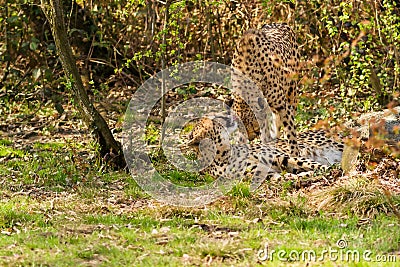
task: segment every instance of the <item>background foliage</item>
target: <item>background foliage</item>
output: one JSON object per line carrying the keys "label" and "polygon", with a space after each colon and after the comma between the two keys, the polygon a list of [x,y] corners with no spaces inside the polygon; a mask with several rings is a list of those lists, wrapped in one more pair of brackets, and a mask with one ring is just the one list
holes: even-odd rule
{"label": "background foliage", "polygon": [[[298,124],[305,124],[305,120],[311,118],[313,124],[321,119],[329,118],[331,124],[342,121],[359,113],[381,108],[398,99],[400,64],[399,56],[400,40],[400,11],[398,2],[389,0],[349,1],[325,0],[297,1],[283,0],[261,1],[230,1],[226,0],[216,1],[173,1],[169,7],[169,22],[164,30],[166,6],[163,1],[128,0],[102,1],[65,1],[65,9],[71,42],[78,64],[87,87],[94,98],[100,95],[107,96],[110,91],[126,90],[131,93],[147,78],[161,69],[161,58],[165,59],[165,66],[201,59],[230,64],[235,46],[242,33],[252,27],[258,27],[267,22],[285,22],[291,25],[297,34],[304,63],[302,76],[303,92],[299,108]],[[40,1],[18,0],[8,0],[6,5],[0,6],[0,55],[1,59],[0,78],[0,101],[4,104],[19,102],[40,103],[53,102],[57,111],[61,113],[69,96],[63,91],[66,86],[49,27],[40,8]]]}

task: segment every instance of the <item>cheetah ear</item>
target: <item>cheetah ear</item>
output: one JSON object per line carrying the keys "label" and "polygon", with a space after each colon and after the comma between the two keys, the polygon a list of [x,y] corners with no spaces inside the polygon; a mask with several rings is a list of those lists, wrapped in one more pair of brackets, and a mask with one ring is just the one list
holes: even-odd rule
{"label": "cheetah ear", "polygon": [[188,136],[188,140],[189,139],[186,143],[186,145],[192,145],[190,146],[198,145],[202,139],[204,139],[207,135],[207,131],[210,129],[212,129],[213,124],[212,120],[208,118],[204,118],[195,126]]}
{"label": "cheetah ear", "polygon": [[184,144],[191,146],[198,145],[200,142],[202,138],[201,139],[202,134],[200,133],[202,133],[201,129],[198,129],[197,124],[189,134],[188,137],[188,141]]}
{"label": "cheetah ear", "polygon": [[200,136],[200,135],[193,136],[193,132],[192,131],[188,137],[189,139],[186,143],[186,145],[192,146],[197,145],[199,144],[201,139]]}

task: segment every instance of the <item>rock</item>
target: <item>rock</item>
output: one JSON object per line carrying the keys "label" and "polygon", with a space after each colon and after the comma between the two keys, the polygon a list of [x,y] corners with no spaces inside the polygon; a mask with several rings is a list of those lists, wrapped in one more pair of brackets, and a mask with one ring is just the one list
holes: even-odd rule
{"label": "rock", "polygon": [[[390,109],[386,109],[382,111],[363,114],[357,120],[346,123],[345,127],[358,131],[360,139],[369,140],[377,146],[381,146],[385,144],[390,146],[395,154],[399,152],[400,138],[400,106]],[[357,146],[346,146],[342,155],[341,168],[347,173],[354,171],[356,166],[359,152],[359,147]]]}
{"label": "rock", "polygon": [[368,139],[372,137],[388,141],[392,143],[400,142],[400,106],[390,109],[386,109],[382,111],[376,112],[367,113],[362,115],[355,121],[350,122],[345,124],[346,127],[352,128],[359,132],[361,138]]}

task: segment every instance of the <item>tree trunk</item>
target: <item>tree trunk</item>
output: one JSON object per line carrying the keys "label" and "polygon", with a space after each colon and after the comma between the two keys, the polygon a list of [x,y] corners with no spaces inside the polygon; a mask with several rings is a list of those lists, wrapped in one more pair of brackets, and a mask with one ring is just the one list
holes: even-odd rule
{"label": "tree trunk", "polygon": [[115,140],[105,120],[98,112],[90,101],[83,84],[77,68],[67,36],[64,20],[64,13],[62,7],[62,0],[41,0],[41,7],[50,23],[53,36],[61,61],[65,74],[72,85],[67,89],[71,90],[76,106],[88,128],[92,133],[94,135],[100,146],[100,154],[104,159],[115,167],[122,168],[126,166],[121,144]]}
{"label": "tree trunk", "polygon": [[[167,0],[165,6],[164,26],[163,27],[162,48],[162,56],[161,60],[162,66],[162,70],[164,70],[166,66],[166,61],[167,49],[166,38],[169,21],[169,10],[171,2],[170,0]],[[166,92],[165,85],[165,75],[163,71],[162,74],[162,78],[161,99],[161,120],[162,124],[164,124],[166,116],[166,103],[165,90]],[[159,147],[161,147],[164,140],[165,134],[165,129],[166,128],[162,127],[161,136],[159,143]]]}

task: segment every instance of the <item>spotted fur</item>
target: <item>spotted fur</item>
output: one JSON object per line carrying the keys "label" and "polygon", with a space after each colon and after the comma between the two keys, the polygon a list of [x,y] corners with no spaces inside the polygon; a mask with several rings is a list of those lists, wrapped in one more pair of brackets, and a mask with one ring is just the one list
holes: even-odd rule
{"label": "spotted fur", "polygon": [[[253,189],[257,188],[265,179],[270,179],[273,177],[279,177],[281,172],[284,170],[292,172],[306,172],[305,175],[309,175],[316,170],[326,170],[328,166],[334,163],[340,162],[343,145],[327,138],[322,132],[311,132],[310,135],[303,134],[299,135],[300,139],[305,142],[300,145],[300,149],[301,156],[292,156],[286,152],[291,150],[286,141],[280,140],[277,142],[270,142],[266,144],[231,144],[231,134],[235,132],[238,128],[237,120],[232,116],[215,116],[210,118],[206,117],[199,120],[189,134],[186,145],[193,148],[196,152],[199,161],[208,166],[202,171],[216,177],[240,178],[247,174],[253,177],[252,184]],[[332,158],[328,158],[329,153],[336,155]]]}
{"label": "spotted fur", "polygon": [[[261,135],[261,140],[265,143],[279,136],[281,126],[283,126],[286,141],[289,147],[289,151],[291,155],[299,155],[299,151],[294,120],[298,100],[297,77],[299,73],[299,65],[300,57],[295,35],[289,26],[282,24],[268,24],[263,26],[261,30],[251,29],[244,34],[239,43],[233,59],[232,65],[234,69],[239,71],[239,74],[235,72],[232,76],[233,94],[234,102],[232,108],[241,119],[245,125],[249,139],[252,140],[259,135]],[[254,86],[243,77],[249,78],[262,92],[262,94],[275,117],[273,118],[268,117],[268,111],[263,103],[264,99],[260,99],[259,92],[254,91]],[[275,128],[270,124],[275,122]]]}

